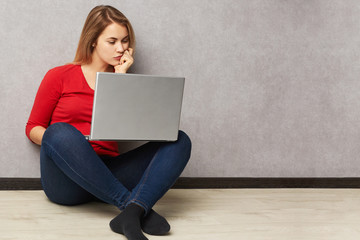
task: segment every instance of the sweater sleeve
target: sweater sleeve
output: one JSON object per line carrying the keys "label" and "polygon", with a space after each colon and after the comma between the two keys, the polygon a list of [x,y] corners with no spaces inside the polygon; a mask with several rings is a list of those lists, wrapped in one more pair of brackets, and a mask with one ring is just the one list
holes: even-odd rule
{"label": "sweater sleeve", "polygon": [[26,125],[26,135],[30,140],[30,133],[31,129],[37,126],[41,126],[45,128],[49,126],[51,119],[52,114],[61,96],[62,89],[61,76],[56,70],[52,69],[52,70],[48,71],[41,83],[37,93],[35,99],[28,121]]}

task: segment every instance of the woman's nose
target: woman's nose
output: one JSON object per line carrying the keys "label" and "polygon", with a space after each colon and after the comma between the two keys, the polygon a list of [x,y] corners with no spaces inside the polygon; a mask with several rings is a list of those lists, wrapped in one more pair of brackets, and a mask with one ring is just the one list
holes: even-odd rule
{"label": "woman's nose", "polygon": [[124,48],[122,44],[121,43],[119,44],[118,45],[116,49],[117,52],[123,52],[124,50]]}

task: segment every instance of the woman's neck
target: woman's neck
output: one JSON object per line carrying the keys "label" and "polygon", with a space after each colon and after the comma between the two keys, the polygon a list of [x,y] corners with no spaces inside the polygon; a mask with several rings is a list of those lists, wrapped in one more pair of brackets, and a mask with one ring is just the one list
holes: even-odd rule
{"label": "woman's neck", "polygon": [[88,64],[84,64],[83,63],[82,68],[87,70],[89,72],[94,72],[92,73],[101,72],[113,72],[113,66],[107,64],[105,65],[101,64],[97,64],[97,63],[93,61],[94,62],[92,62]]}
{"label": "woman's neck", "polygon": [[97,72],[112,72],[114,71],[114,67],[105,62],[96,55],[97,54],[92,54],[92,59],[91,63],[90,63],[83,65],[88,71],[96,73]]}

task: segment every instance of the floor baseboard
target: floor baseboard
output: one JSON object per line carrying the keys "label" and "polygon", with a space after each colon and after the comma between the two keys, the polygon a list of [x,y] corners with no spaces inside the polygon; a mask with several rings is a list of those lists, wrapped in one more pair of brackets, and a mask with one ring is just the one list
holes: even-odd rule
{"label": "floor baseboard", "polygon": [[[174,185],[173,188],[177,189],[206,188],[360,188],[360,178],[206,178],[180,177]],[[42,190],[40,178],[0,178],[0,190]]]}

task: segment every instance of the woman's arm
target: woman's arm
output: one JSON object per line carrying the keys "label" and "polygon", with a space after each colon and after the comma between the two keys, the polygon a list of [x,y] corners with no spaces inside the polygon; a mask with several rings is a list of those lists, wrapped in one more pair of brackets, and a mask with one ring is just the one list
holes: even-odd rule
{"label": "woman's arm", "polygon": [[40,85],[37,93],[35,99],[28,121],[26,125],[26,134],[28,138],[36,144],[41,145],[42,137],[45,131],[49,124],[51,117],[61,95],[62,84],[61,83],[61,76],[62,71],[59,71],[60,68],[49,70],[45,76]]}
{"label": "woman's arm", "polygon": [[41,145],[42,140],[44,133],[46,129],[47,128],[45,128],[41,126],[37,126],[32,128],[29,135],[30,135],[30,139],[35,143],[39,145]]}

